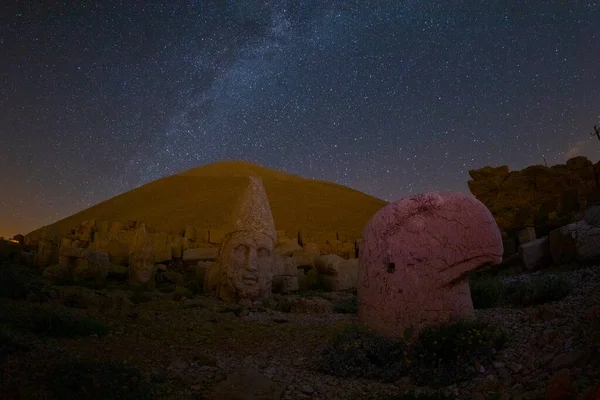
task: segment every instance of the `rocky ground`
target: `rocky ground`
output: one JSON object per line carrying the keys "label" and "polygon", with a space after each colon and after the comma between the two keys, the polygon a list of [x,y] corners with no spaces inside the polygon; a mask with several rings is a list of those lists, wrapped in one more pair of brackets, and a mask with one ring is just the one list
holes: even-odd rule
{"label": "rocky ground", "polygon": [[[10,282],[14,290],[3,289],[0,301],[0,367],[4,399],[41,398],[269,399],[393,399],[409,393],[413,396],[437,393],[437,398],[478,399],[600,399],[599,328],[593,324],[600,301],[600,267],[554,269],[537,274],[555,274],[569,280],[573,286],[569,295],[562,300],[531,307],[476,309],[476,318],[508,333],[508,343],[490,362],[473,364],[473,379],[441,388],[417,387],[409,377],[392,382],[332,376],[320,371],[322,351],[336,333],[357,323],[356,314],[334,312],[350,310],[338,305],[351,304],[352,294],[324,293],[278,298],[264,307],[250,308],[229,305],[201,296],[186,296],[179,292],[135,292],[123,284],[113,284],[101,289],[67,286],[54,286],[38,281],[22,284],[20,278],[12,278],[4,267],[3,286]],[[89,321],[83,328],[65,317],[51,317],[57,313]],[[507,276],[506,281],[531,279],[531,275],[518,274],[518,278]]]}

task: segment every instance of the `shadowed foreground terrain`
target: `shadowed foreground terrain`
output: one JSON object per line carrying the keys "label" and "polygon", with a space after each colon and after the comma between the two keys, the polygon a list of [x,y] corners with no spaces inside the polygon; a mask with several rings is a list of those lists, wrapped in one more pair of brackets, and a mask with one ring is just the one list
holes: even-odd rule
{"label": "shadowed foreground terrain", "polygon": [[[495,268],[475,273],[471,278],[472,297],[476,308],[476,320],[427,330],[414,343],[401,339],[383,339],[357,326],[355,294],[315,291],[276,297],[251,310],[208,298],[165,281],[154,291],[139,291],[122,282],[110,281],[95,287],[76,286],[68,282],[53,285],[41,278],[38,270],[13,262],[5,262],[0,270],[0,375],[5,399],[234,399],[453,399],[596,399],[600,389],[600,362],[598,356],[600,341],[600,268],[569,266],[528,274],[517,269]],[[243,391],[255,391],[254,396],[236,397]]]}
{"label": "shadowed foreground terrain", "polygon": [[[376,211],[388,203],[347,187],[328,182],[308,179],[263,167],[259,165],[240,161],[224,161],[203,166],[155,181],[105,201],[46,227],[49,232],[65,233],[84,221],[93,219],[113,221],[141,220],[159,231],[177,231],[189,225],[202,228],[227,229],[232,225],[230,218],[235,202],[248,184],[247,176],[254,175],[262,178],[271,206],[276,228],[295,235],[299,230],[308,236],[317,237],[321,234],[332,232],[351,240],[360,237],[363,226]],[[38,230],[27,235],[36,238],[42,230]]]}

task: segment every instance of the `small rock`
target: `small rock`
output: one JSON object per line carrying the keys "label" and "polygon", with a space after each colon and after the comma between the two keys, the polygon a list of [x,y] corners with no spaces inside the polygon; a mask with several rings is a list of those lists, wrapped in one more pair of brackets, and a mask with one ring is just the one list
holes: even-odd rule
{"label": "small rock", "polygon": [[315,391],[313,387],[309,385],[303,385],[300,389],[302,393],[310,395],[311,394]]}
{"label": "small rock", "polygon": [[186,362],[180,359],[178,359],[169,365],[168,370],[183,370],[189,368],[189,364]]}
{"label": "small rock", "polygon": [[190,387],[191,390],[196,391],[201,391],[202,389],[202,385],[197,384],[199,385],[194,385]]}
{"label": "small rock", "polygon": [[304,358],[300,357],[295,359],[292,362],[293,366],[297,366],[295,367],[301,366],[303,365],[305,361]]}
{"label": "small rock", "polygon": [[509,369],[515,373],[517,373],[522,370],[523,366],[521,364],[515,363],[509,363],[508,366]]}

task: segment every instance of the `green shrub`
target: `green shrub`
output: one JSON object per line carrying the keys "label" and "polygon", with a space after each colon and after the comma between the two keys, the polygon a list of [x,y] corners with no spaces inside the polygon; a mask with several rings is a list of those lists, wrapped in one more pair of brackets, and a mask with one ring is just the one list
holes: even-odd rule
{"label": "green shrub", "polygon": [[24,300],[30,292],[37,293],[41,292],[44,287],[44,280],[30,272],[26,267],[12,266],[5,266],[0,269],[0,297],[9,298],[17,300]]}
{"label": "green shrub", "polygon": [[28,332],[53,337],[68,337],[87,336],[95,334],[100,336],[106,334],[107,330],[103,324],[93,319],[78,317],[40,309],[33,309],[26,312],[9,312],[5,310],[0,311],[0,323],[18,331]]}
{"label": "green shrub", "polygon": [[351,296],[353,297],[346,298],[338,301],[334,303],[334,312],[338,313],[347,314],[353,314],[357,312],[358,307],[357,298],[356,296]]}
{"label": "green shrub", "polygon": [[49,375],[47,384],[55,399],[66,399],[83,398],[92,400],[99,399],[152,399],[152,393],[151,384],[141,375],[137,369],[113,362],[98,363],[94,362],[69,362],[57,366]]}
{"label": "green shrub", "polygon": [[567,296],[571,289],[569,282],[565,279],[558,276],[534,276],[527,280],[516,282],[507,282],[502,278],[487,277],[473,277],[470,281],[471,296],[473,302],[474,308],[479,309],[507,306],[525,307],[537,305],[560,300]]}
{"label": "green shrub", "polygon": [[421,330],[418,341],[413,348],[412,356],[414,360],[413,377],[416,383],[444,385],[456,381],[460,381],[470,378],[475,371],[473,366],[476,359],[479,363],[490,362],[495,351],[501,349],[506,344],[506,337],[503,332],[495,332],[484,324],[478,322],[464,321],[459,321],[454,323],[428,327]]}
{"label": "green shrub", "polygon": [[394,381],[404,376],[410,376],[416,383],[432,387],[448,385],[453,382],[469,379],[475,374],[474,361],[482,363],[490,362],[493,353],[504,345],[505,339],[504,334],[493,332],[489,327],[477,322],[460,321],[455,323],[429,327],[422,329],[415,343],[395,338],[382,337],[369,330],[358,327],[346,328],[333,338],[322,354],[320,367],[323,371],[333,375],[375,379],[386,381]]}
{"label": "green shrub", "polygon": [[481,278],[472,278],[470,281],[470,288],[472,301],[475,309],[483,309],[501,306],[507,304],[508,300],[505,295],[507,289],[503,279],[494,277],[485,277]]}
{"label": "green shrub", "polygon": [[404,359],[409,349],[406,343],[400,340],[383,337],[361,327],[348,327],[335,336],[324,352],[321,361],[321,369],[330,374],[344,377],[351,376],[382,379],[388,381],[393,381],[408,374],[408,366]]}
{"label": "green shrub", "polygon": [[565,279],[557,276],[539,276],[531,279],[530,281],[522,282],[514,287],[513,304],[523,306],[532,306],[560,300],[567,296],[571,289],[569,282]]}

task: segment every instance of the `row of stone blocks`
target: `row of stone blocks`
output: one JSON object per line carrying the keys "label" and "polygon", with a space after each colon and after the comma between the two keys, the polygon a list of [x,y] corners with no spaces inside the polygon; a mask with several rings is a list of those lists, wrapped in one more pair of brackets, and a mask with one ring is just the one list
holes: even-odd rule
{"label": "row of stone blocks", "polygon": [[[120,265],[127,265],[130,247],[134,237],[136,227],[141,224],[137,220],[128,223],[99,221],[85,221],[69,233],[58,237],[42,236],[37,243],[38,248],[36,262],[41,268],[59,262],[60,249],[69,249],[73,248],[99,250],[106,251],[110,256],[111,262]],[[155,231],[151,228],[147,228],[151,240],[156,262],[167,262],[174,259],[182,259],[187,250],[202,248],[218,248],[229,232],[225,229],[200,229],[189,226],[177,234]],[[323,242],[314,242],[310,239],[303,241],[300,235],[289,237],[285,231],[277,231],[277,246],[294,248],[299,246],[300,241],[322,254],[336,254],[346,259],[356,258],[358,251],[358,241],[344,241],[336,239],[327,239]],[[73,253],[77,250],[68,250]]]}

